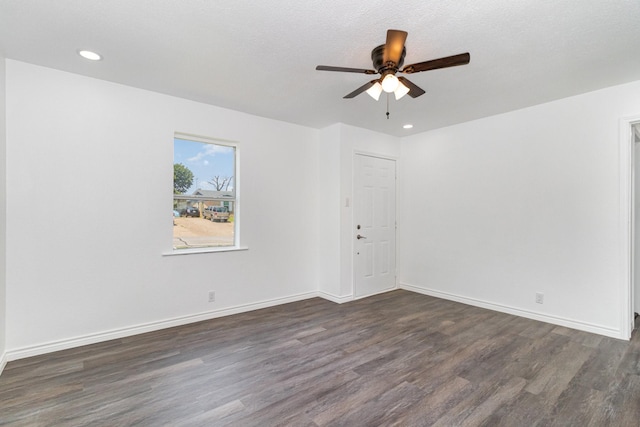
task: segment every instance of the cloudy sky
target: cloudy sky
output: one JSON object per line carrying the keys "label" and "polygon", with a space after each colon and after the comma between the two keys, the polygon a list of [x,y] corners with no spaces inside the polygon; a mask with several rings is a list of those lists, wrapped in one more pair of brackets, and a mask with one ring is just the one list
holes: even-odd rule
{"label": "cloudy sky", "polygon": [[[181,163],[192,171],[194,175],[194,182],[192,186],[185,194],[191,194],[198,188],[208,190],[215,190],[215,187],[209,183],[214,176],[229,177],[234,175],[234,148],[215,144],[210,144],[174,138],[174,163]],[[231,190],[234,183],[228,188]]]}

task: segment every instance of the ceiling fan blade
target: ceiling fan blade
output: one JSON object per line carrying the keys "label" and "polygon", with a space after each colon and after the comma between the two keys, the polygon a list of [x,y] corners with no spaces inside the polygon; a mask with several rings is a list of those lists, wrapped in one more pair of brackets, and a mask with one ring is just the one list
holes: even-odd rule
{"label": "ceiling fan blade", "polygon": [[409,74],[419,72],[456,66],[469,64],[470,60],[470,53],[464,53],[460,54],[419,63],[408,65],[403,68],[401,72]]}
{"label": "ceiling fan blade", "polygon": [[425,91],[407,79],[403,77],[399,76],[398,79],[401,83],[405,85],[409,90],[408,95],[414,98],[418,97],[426,93],[425,92]]}
{"label": "ceiling fan blade", "polygon": [[397,66],[402,58],[402,54],[404,49],[405,42],[407,37],[407,32],[399,30],[395,30],[389,29],[387,33],[386,45],[385,46],[383,60],[385,64],[388,62],[393,62]]}
{"label": "ceiling fan blade", "polygon": [[378,73],[375,70],[365,69],[352,68],[342,67],[326,66],[322,65],[318,65],[315,70],[327,71],[348,72],[357,73],[370,74],[374,74]]}
{"label": "ceiling fan blade", "polygon": [[373,86],[378,80],[372,80],[354,91],[348,94],[343,97],[345,99],[349,99],[353,98],[363,92],[364,92]]}

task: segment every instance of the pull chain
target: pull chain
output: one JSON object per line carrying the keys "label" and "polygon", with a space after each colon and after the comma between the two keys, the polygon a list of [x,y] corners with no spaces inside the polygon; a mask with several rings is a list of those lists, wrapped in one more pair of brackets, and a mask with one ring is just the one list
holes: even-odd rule
{"label": "pull chain", "polygon": [[389,118],[389,114],[390,116],[389,109],[389,93],[387,93],[386,99],[387,107],[386,115],[387,117],[387,121]]}

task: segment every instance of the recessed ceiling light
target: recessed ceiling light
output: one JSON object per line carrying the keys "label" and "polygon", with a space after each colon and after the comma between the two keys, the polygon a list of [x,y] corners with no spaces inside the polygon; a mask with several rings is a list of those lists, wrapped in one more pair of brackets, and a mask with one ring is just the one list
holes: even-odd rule
{"label": "recessed ceiling light", "polygon": [[413,128],[413,125],[411,124],[407,124],[403,125],[404,130],[405,129],[409,129]]}
{"label": "recessed ceiling light", "polygon": [[98,61],[102,59],[101,55],[92,51],[86,50],[78,50],[78,54],[84,58],[90,60],[94,61]]}

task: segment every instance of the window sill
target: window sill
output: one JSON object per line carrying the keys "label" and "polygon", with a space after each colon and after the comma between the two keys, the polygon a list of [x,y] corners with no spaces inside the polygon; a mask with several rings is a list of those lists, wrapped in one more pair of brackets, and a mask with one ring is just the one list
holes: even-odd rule
{"label": "window sill", "polygon": [[161,256],[171,256],[192,254],[213,253],[223,252],[244,251],[250,249],[245,246],[230,246],[228,247],[217,247],[197,248],[187,249],[173,250],[169,252],[163,252]]}

